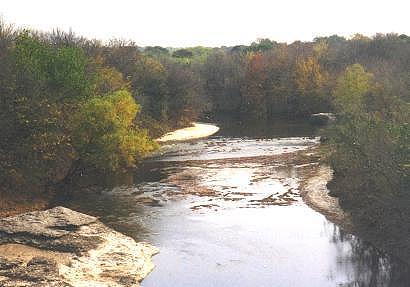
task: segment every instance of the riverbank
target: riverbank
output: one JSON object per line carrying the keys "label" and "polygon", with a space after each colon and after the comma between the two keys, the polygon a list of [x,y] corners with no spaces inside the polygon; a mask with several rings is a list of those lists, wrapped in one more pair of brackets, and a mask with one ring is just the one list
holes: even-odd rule
{"label": "riverbank", "polygon": [[329,191],[327,188],[327,183],[331,181],[333,176],[333,171],[328,165],[320,165],[317,169],[315,173],[313,173],[311,177],[301,184],[301,195],[304,202],[311,208],[324,215],[329,220],[340,226],[346,231],[351,232],[352,230],[352,222],[350,216],[340,206],[338,199],[329,195]]}
{"label": "riverbank", "polygon": [[[408,241],[406,239],[407,237],[393,239],[393,234],[387,234],[382,237],[372,228],[364,224],[361,227],[356,220],[353,224],[354,219],[350,213],[341,208],[338,198],[330,196],[327,184],[333,180],[333,171],[330,166],[322,163],[311,175],[306,181],[301,183],[301,195],[304,202],[312,209],[324,215],[327,219],[340,227],[346,232],[354,235],[369,243],[382,254],[394,257],[395,261],[400,262],[399,266],[393,266],[402,270],[406,270],[410,266]],[[312,151],[317,153],[322,159],[327,152],[323,146]]]}
{"label": "riverbank", "polygon": [[[0,190],[0,218],[12,216],[28,212],[43,210],[51,207],[54,198],[52,193],[44,194],[37,193],[34,195],[30,193],[26,194],[25,193],[19,194],[9,194]],[[168,142],[192,140],[207,137],[214,134],[220,130],[216,125],[204,123],[192,123],[192,126],[172,131],[157,139],[158,143],[164,143]]]}

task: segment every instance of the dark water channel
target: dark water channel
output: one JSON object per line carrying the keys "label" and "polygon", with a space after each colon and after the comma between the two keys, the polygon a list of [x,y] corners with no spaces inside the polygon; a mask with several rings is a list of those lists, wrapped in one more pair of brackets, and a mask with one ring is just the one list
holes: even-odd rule
{"label": "dark water channel", "polygon": [[[309,151],[319,143],[313,128],[306,124],[286,123],[246,126],[231,122],[222,124],[220,132],[211,138],[184,143],[170,144],[163,147],[158,155],[144,162],[128,184],[102,189],[99,195],[84,194],[71,200],[68,206],[74,209],[99,216],[106,224],[139,240],[147,241],[159,247],[161,252],[153,258],[157,268],[141,283],[146,287],[189,286],[277,286],[312,287],[337,286],[410,286],[405,274],[397,273],[396,263],[356,237],[345,233],[323,216],[304,204],[299,193],[300,186],[318,166],[317,158]],[[304,153],[303,160],[298,157],[298,153]]]}

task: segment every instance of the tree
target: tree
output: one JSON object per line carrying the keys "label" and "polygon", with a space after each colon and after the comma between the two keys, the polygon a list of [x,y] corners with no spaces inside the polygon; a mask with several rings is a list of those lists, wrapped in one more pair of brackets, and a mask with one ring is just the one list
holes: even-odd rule
{"label": "tree", "polygon": [[157,57],[157,58],[169,56],[169,50],[165,48],[158,46],[149,46],[144,48],[144,54],[153,57]]}
{"label": "tree", "polygon": [[200,75],[203,83],[204,90],[213,107],[212,108],[215,113],[234,113],[240,111],[241,101],[241,87],[243,84],[245,75],[247,58],[245,54],[237,53],[226,53],[220,50],[216,50],[209,56],[201,67]]}
{"label": "tree", "polygon": [[193,55],[192,51],[191,51],[187,49],[179,49],[172,53],[172,56],[176,58],[191,58]]}
{"label": "tree", "polygon": [[268,115],[270,117],[292,117],[297,115],[297,109],[298,107],[296,99],[297,92],[294,81],[294,57],[285,43],[273,51],[267,52],[265,56],[267,64],[267,71],[266,96]]}
{"label": "tree", "polygon": [[266,73],[267,69],[266,61],[262,53],[258,53],[256,54],[250,55],[245,78],[244,84],[242,88],[242,111],[249,116],[256,118],[264,118],[267,116],[266,95],[266,82],[268,78]]}
{"label": "tree", "polygon": [[139,107],[129,92],[122,90],[100,97],[92,98],[84,104],[74,118],[73,139],[74,148],[78,151],[82,164],[101,170],[110,171],[118,171],[125,168],[133,167],[137,161],[155,148],[156,144],[148,138],[146,131],[140,130],[133,126],[133,122],[139,109]]}
{"label": "tree", "polygon": [[182,64],[174,64],[168,68],[167,84],[169,96],[169,117],[172,123],[176,126],[183,126],[189,124],[197,115],[201,110],[200,99],[198,96],[198,91],[199,81],[194,73],[190,70],[189,66]]}
{"label": "tree", "polygon": [[[303,59],[297,60],[296,64],[295,73],[296,86],[300,95],[298,111],[301,114],[305,114],[309,115],[313,113],[324,112],[328,112],[330,109],[330,97],[326,93],[325,89],[328,79],[327,73],[320,66],[317,56],[310,56]],[[325,48],[316,46],[316,53],[323,53]]]}
{"label": "tree", "polygon": [[167,72],[164,66],[157,60],[153,58],[145,56],[142,56],[135,62],[131,79],[132,90],[134,91],[134,96],[143,105],[145,113],[156,120],[159,121],[167,120],[168,116],[168,102],[167,79]]}
{"label": "tree", "polygon": [[[330,128],[330,133],[334,149],[331,158],[331,163],[336,175],[330,186],[332,193],[338,196],[343,207],[353,212],[355,220],[359,223],[374,224],[378,231],[388,232],[395,228],[401,228],[402,219],[410,214],[410,209],[401,202],[409,202],[410,198],[408,187],[409,179],[408,175],[409,149],[408,145],[409,129],[408,123],[410,111],[408,104],[399,98],[391,94],[392,89],[374,81],[373,75],[365,71],[361,65],[355,64],[348,67],[338,80],[334,94],[338,117],[335,125]],[[400,226],[393,227],[399,222]]]}
{"label": "tree", "polygon": [[348,67],[345,72],[338,80],[336,88],[334,94],[334,101],[337,111],[344,114],[349,114],[353,116],[357,116],[363,113],[364,107],[364,97],[371,87],[373,75],[365,71],[363,67],[359,64],[355,64]]}
{"label": "tree", "polygon": [[249,48],[249,51],[254,52],[262,52],[274,49],[277,45],[277,43],[266,38],[264,39],[259,39],[255,42],[252,42],[252,43]]}
{"label": "tree", "polygon": [[[1,162],[5,181],[16,187],[22,184],[34,185],[50,181],[53,182],[60,179],[69,167],[74,154],[70,141],[70,117],[81,101],[87,99],[91,94],[93,87],[93,82],[87,72],[87,66],[88,62],[81,50],[69,47],[54,48],[42,42],[28,32],[22,32],[17,36],[14,47],[10,49],[2,60],[8,63],[8,74],[1,77],[2,94],[0,130],[2,134],[0,149],[4,155]],[[60,172],[56,174],[58,164]]]}

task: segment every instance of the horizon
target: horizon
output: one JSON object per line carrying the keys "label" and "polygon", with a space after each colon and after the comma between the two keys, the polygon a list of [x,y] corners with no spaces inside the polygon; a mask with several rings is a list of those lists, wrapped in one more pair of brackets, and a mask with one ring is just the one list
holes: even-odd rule
{"label": "horizon", "polygon": [[313,6],[300,0],[280,3],[271,3],[267,0],[253,0],[250,6],[249,1],[238,1],[231,5],[229,1],[218,2],[214,0],[206,1],[200,9],[190,4],[188,0],[176,0],[171,2],[163,0],[152,2],[134,3],[130,0],[119,0],[114,7],[108,0],[98,1],[98,11],[93,5],[93,1],[83,2],[77,0],[57,5],[52,0],[43,0],[41,4],[22,0],[3,0],[0,16],[4,22],[14,25],[19,28],[26,28],[44,32],[59,30],[67,32],[71,31],[82,37],[99,40],[105,43],[113,39],[121,39],[133,41],[140,47],[155,46],[178,48],[202,46],[207,47],[227,47],[241,45],[249,45],[258,39],[268,39],[281,43],[292,43],[296,41],[311,42],[315,38],[337,35],[348,39],[356,34],[372,37],[378,34],[410,34],[410,26],[407,22],[406,13],[408,4],[403,0],[383,1],[364,1],[357,3],[351,0],[331,5],[324,0],[317,0]]}

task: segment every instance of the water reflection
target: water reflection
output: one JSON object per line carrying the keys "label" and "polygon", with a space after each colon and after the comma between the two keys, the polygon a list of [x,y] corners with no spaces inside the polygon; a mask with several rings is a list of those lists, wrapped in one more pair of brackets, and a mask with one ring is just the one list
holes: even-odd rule
{"label": "water reflection", "polygon": [[394,258],[390,258],[388,255],[369,244],[350,234],[346,233],[335,225],[325,221],[325,228],[328,232],[329,238],[335,245],[337,250],[337,255],[338,269],[349,275],[349,282],[339,286],[348,287],[400,287],[409,286],[410,278],[409,269],[407,265]]}
{"label": "water reflection", "polygon": [[[100,195],[85,194],[80,198],[71,199],[70,207],[98,216],[107,224],[139,240],[149,241],[158,246],[162,252],[154,258],[157,268],[141,284],[146,287],[163,286],[292,286],[395,287],[408,286],[410,281],[403,265],[385,256],[370,245],[351,235],[345,233],[318,213],[307,207],[298,195],[300,183],[315,172],[317,165],[315,157],[304,156],[301,161],[296,152],[307,152],[318,140],[313,138],[290,138],[284,139],[268,138],[264,139],[247,137],[244,141],[232,134],[232,130],[223,130],[216,138],[180,144],[164,149],[160,157],[146,161],[140,168],[132,183],[102,190]],[[292,199],[281,205],[285,193]],[[230,137],[223,137],[224,131]]]}

